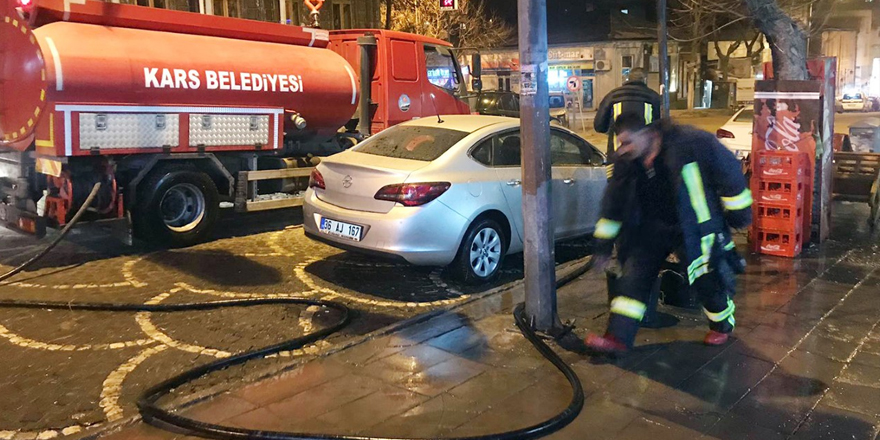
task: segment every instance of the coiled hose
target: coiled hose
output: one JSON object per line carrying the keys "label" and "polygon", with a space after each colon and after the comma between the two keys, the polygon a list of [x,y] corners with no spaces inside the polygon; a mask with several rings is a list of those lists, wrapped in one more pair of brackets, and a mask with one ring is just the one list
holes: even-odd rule
{"label": "coiled hose", "polygon": [[[182,416],[162,408],[157,402],[175,389],[209,374],[258,358],[288,350],[295,350],[326,337],[342,329],[350,322],[351,314],[348,307],[339,302],[293,298],[275,298],[271,299],[253,299],[171,304],[85,303],[0,299],[0,308],[59,309],[90,311],[133,312],[173,312],[267,305],[280,305],[317,306],[337,311],[341,315],[338,320],[325,328],[287,341],[220,359],[182,373],[147,389],[137,400],[137,406],[145,422],[161,428],[178,427],[202,437],[225,440],[240,439],[269,440],[418,440],[409,438],[341,435],[254,430],[203,422]],[[539,438],[560,430],[576,418],[584,406],[584,392],[576,373],[537,335],[527,322],[524,311],[524,304],[520,303],[515,309],[514,316],[516,325],[531,344],[565,376],[573,391],[572,398],[568,406],[554,417],[528,427],[511,431],[478,436],[449,438],[451,440],[521,440]],[[6,280],[25,269],[44,256],[64,238],[92,202],[101,185],[97,183],[80,209],[57,237],[43,250],[23,264],[0,276],[0,281]],[[556,284],[563,285],[586,271],[589,266],[584,266]]]}

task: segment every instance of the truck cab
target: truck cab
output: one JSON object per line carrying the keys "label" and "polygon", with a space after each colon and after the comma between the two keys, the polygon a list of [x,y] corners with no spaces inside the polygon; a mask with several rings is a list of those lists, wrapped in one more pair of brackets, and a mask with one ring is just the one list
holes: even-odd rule
{"label": "truck cab", "polygon": [[469,107],[460,99],[463,80],[460,67],[449,43],[428,37],[400,32],[384,30],[342,30],[330,32],[330,49],[339,54],[354,67],[356,71],[360,71],[362,55],[358,40],[366,35],[374,36],[375,42],[370,59],[369,71],[371,87],[369,109],[372,134],[402,122],[420,117],[439,114],[468,114]]}

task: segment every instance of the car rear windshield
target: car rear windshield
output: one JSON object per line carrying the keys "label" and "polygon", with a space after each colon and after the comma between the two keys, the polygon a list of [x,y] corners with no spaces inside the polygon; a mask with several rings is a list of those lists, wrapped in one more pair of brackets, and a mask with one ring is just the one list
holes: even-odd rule
{"label": "car rear windshield", "polygon": [[751,109],[747,109],[738,114],[734,121],[737,122],[749,122],[753,121],[754,117],[754,111]]}
{"label": "car rear windshield", "polygon": [[387,129],[372,137],[361,145],[357,146],[354,150],[362,153],[388,157],[424,161],[432,161],[438,158],[452,146],[467,136],[468,132],[450,129],[432,127],[410,126],[398,126]]}
{"label": "car rear windshield", "polygon": [[846,100],[860,100],[862,99],[862,95],[860,93],[857,93],[853,94],[844,94],[843,99]]}

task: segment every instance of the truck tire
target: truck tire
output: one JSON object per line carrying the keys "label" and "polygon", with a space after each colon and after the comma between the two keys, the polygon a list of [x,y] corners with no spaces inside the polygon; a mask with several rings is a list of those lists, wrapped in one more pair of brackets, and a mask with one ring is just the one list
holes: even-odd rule
{"label": "truck tire", "polygon": [[209,176],[187,164],[165,165],[151,173],[138,190],[138,203],[134,210],[134,231],[139,238],[152,242],[173,247],[191,246],[204,240],[210,233],[219,211],[219,196],[215,185]]}
{"label": "truck tire", "polygon": [[507,240],[501,227],[497,222],[489,218],[483,218],[475,221],[467,230],[458,251],[456,258],[450,266],[453,276],[463,283],[475,285],[494,281],[500,274],[505,254],[507,250]]}

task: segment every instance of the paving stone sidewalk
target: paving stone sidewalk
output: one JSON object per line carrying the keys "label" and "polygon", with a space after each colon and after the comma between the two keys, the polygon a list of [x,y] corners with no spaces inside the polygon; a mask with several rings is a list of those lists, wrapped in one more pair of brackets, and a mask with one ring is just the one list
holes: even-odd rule
{"label": "paving stone sidewalk", "polygon": [[[738,287],[736,336],[727,346],[710,348],[699,343],[707,328],[700,312],[662,307],[661,311],[677,318],[677,325],[662,329],[641,329],[635,351],[615,359],[589,357],[579,339],[588,331],[602,331],[608,315],[604,279],[591,272],[558,290],[560,313],[564,320],[575,319],[575,334],[552,346],[578,373],[587,394],[586,405],[574,423],[547,438],[558,439],[836,439],[877,439],[880,426],[880,277],[875,237],[846,235],[865,226],[842,222],[846,237],[812,249],[796,260],[754,256]],[[521,287],[461,307],[423,323],[316,360],[281,375],[239,388],[180,411],[200,420],[251,429],[369,436],[435,438],[479,435],[522,428],[555,415],[566,406],[572,394],[565,380],[516,330],[511,313],[524,296]],[[192,438],[183,433],[170,433],[139,423],[103,438],[116,440]]]}

